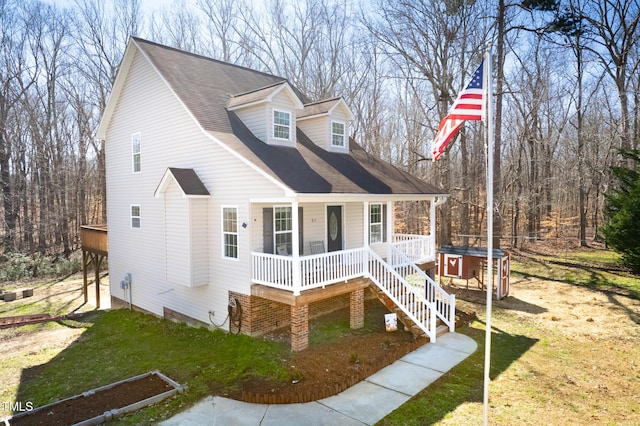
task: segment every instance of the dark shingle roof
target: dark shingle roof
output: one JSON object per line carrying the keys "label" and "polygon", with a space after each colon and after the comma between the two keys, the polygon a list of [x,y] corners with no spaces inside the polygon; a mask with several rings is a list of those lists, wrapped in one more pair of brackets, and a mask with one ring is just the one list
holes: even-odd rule
{"label": "dark shingle roof", "polygon": [[[488,249],[485,247],[454,246],[449,245],[444,245],[437,251],[440,253],[476,257],[481,257],[485,258],[488,257]],[[509,254],[505,250],[499,249],[492,249],[492,259],[501,258]]]}
{"label": "dark shingle roof", "polygon": [[327,113],[342,99],[338,97],[333,99],[325,100],[308,104],[305,105],[302,113],[298,114],[296,118],[304,118]]}
{"label": "dark shingle roof", "polygon": [[196,195],[207,196],[211,194],[199,178],[193,169],[177,168],[169,168],[169,170],[185,195]]}
{"label": "dark shingle roof", "polygon": [[[398,169],[391,165],[368,154],[354,142],[350,142],[350,155],[328,152],[317,146],[298,129],[297,149],[285,147],[267,145],[255,137],[244,125],[234,112],[226,110],[228,105],[253,99],[251,93],[259,93],[261,97],[271,88],[287,80],[279,77],[182,51],[137,38],[132,38],[199,123],[202,128],[265,172],[298,193],[398,194],[443,194],[443,191]],[[304,104],[310,104],[309,100],[291,86]],[[326,108],[328,104],[320,102],[318,108]]]}

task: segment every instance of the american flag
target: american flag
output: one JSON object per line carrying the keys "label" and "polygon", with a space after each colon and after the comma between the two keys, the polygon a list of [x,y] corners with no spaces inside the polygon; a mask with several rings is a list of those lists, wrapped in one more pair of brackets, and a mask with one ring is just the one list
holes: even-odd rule
{"label": "american flag", "polygon": [[451,108],[448,115],[440,122],[439,129],[433,141],[432,146],[433,161],[436,161],[444,152],[447,146],[465,120],[484,120],[484,103],[483,75],[484,59],[474,73],[466,88],[461,92]]}

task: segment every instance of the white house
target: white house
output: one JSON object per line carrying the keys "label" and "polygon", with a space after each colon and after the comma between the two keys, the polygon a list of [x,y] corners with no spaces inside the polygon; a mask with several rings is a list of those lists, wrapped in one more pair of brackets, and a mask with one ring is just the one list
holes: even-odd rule
{"label": "white house", "polygon": [[[444,292],[417,265],[432,265],[435,260],[435,208],[447,198],[440,190],[366,153],[348,137],[353,116],[343,98],[311,102],[282,78],[131,37],[96,136],[106,142],[106,174],[110,289],[113,306],[128,306],[175,319],[221,327],[254,335],[290,324],[294,351],[308,347],[308,317],[343,302],[351,307],[351,326],[362,327],[365,288],[372,286],[430,338],[435,339],[437,319],[453,330],[455,299]],[[430,235],[399,235],[394,233],[394,203],[404,201],[429,201]]]}

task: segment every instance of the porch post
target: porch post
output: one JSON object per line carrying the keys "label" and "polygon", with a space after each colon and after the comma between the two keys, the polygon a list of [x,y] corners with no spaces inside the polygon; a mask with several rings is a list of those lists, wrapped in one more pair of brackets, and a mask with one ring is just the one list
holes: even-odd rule
{"label": "porch post", "polygon": [[363,237],[364,247],[368,247],[370,245],[369,236],[369,203],[368,201],[364,201],[363,206]]}
{"label": "porch post", "polygon": [[[368,250],[370,245],[369,236],[369,202],[364,200],[363,205],[363,241],[364,249]],[[369,274],[369,254],[367,250],[365,257],[363,255],[363,271]]]}
{"label": "porch post", "polygon": [[432,253],[436,254],[435,253],[436,241],[436,207],[438,203],[437,198],[433,198],[435,199],[430,200],[430,227],[431,247]]}
{"label": "porch post", "polygon": [[293,289],[294,295],[300,295],[301,289],[300,260],[299,249],[299,222],[298,201],[292,201],[292,271]]}
{"label": "porch post", "polygon": [[388,261],[391,261],[391,246],[394,227],[394,218],[393,205],[394,205],[393,201],[386,201],[386,224],[387,230],[386,228],[387,242],[386,240],[387,246],[387,257]]}

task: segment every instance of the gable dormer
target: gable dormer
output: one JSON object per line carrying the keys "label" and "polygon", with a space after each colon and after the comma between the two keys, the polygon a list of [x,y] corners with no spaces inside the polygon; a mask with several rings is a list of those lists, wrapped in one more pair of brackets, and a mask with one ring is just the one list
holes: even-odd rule
{"label": "gable dormer", "polygon": [[298,116],[297,123],[299,128],[317,145],[330,152],[349,153],[349,139],[350,124],[354,119],[353,115],[342,97],[332,99],[308,104],[304,105],[304,109]]}
{"label": "gable dormer", "polygon": [[302,111],[304,106],[291,87],[285,80],[270,86],[233,96],[228,102],[227,110],[234,111],[251,132],[262,141],[270,145],[296,147],[296,122],[298,112]]}

